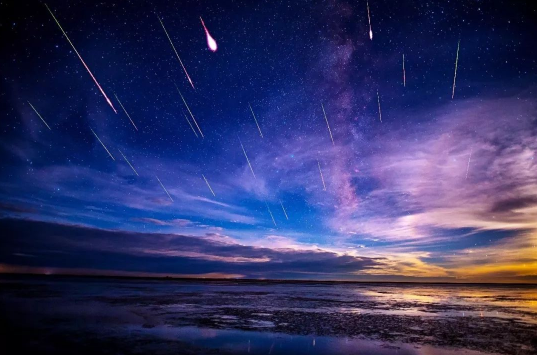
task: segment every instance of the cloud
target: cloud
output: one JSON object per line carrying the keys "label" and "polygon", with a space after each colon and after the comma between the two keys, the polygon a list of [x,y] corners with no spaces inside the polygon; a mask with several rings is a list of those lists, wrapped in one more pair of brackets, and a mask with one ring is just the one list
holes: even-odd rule
{"label": "cloud", "polygon": [[[153,218],[149,218],[146,217],[142,218],[133,218],[133,221],[153,224],[159,226],[174,226],[187,227],[196,225],[197,223],[187,219],[180,219],[164,220]],[[211,227],[209,226],[203,226],[206,227]]]}
{"label": "cloud", "polygon": [[462,279],[473,279],[477,278],[488,279],[508,278],[514,275],[521,278],[537,278],[537,230],[520,232],[512,237],[500,241],[492,245],[467,247],[447,256],[443,266],[451,269],[453,274]]}
{"label": "cloud", "polygon": [[521,210],[526,208],[530,208],[537,205],[537,196],[526,196],[522,197],[515,197],[495,202],[489,211],[492,213],[516,213],[517,210]]}
{"label": "cloud", "polygon": [[[188,165],[170,161],[168,174],[161,174],[161,179],[174,199],[182,202],[172,203],[153,176],[139,176],[134,183],[131,172],[119,163],[111,172],[86,167],[69,165],[52,165],[34,168],[31,175],[22,171],[14,172],[21,177],[20,184],[4,183],[0,185],[10,194],[0,194],[11,205],[17,204],[33,210],[42,210],[41,205],[50,203],[27,197],[14,198],[16,196],[27,196],[29,192],[38,195],[45,192],[57,196],[54,204],[50,204],[47,210],[35,216],[41,218],[45,214],[61,214],[73,216],[80,216],[85,214],[96,221],[106,219],[120,223],[124,218],[123,213],[117,210],[130,209],[136,216],[141,213],[162,214],[170,216],[195,216],[198,220],[212,221],[224,221],[241,224],[254,224],[258,221],[246,208],[204,197],[203,194],[207,194],[205,182],[200,178],[188,173]],[[114,206],[105,213],[81,211],[80,205],[105,206]],[[141,159],[139,164],[156,165],[155,159]],[[187,189],[181,184],[185,181],[192,181],[196,189]],[[180,226],[179,220],[184,218],[177,218],[175,226]],[[170,173],[175,170],[183,173]],[[73,220],[64,219],[65,223]],[[221,188],[224,192],[227,188]]]}
{"label": "cloud", "polygon": [[35,209],[26,207],[27,206],[17,204],[7,203],[0,203],[0,211],[8,212],[18,214],[26,214],[35,213],[36,211]]}
{"label": "cloud", "polygon": [[[368,177],[377,181],[377,188],[363,194],[359,204],[346,196],[350,193],[344,187],[336,190],[342,207],[333,214],[329,221],[331,227],[345,233],[356,233],[395,241],[422,238],[430,238],[434,228],[456,229],[461,228],[472,228],[478,230],[514,230],[537,229],[537,165],[534,158],[537,147],[532,128],[536,120],[531,114],[535,106],[532,102],[520,102],[517,98],[494,99],[477,105],[475,101],[461,102],[456,110],[448,109],[440,114],[434,127],[409,135],[404,132],[392,132],[383,137],[383,151],[368,158]],[[337,178],[352,183],[353,178],[359,178],[359,174],[349,175],[339,174]],[[477,131],[471,127],[481,127]],[[353,194],[361,194],[355,189]]]}
{"label": "cloud", "polygon": [[[241,245],[226,239],[220,241],[214,236],[203,238],[182,235],[112,231],[78,226],[47,223],[24,220],[0,219],[0,226],[4,232],[0,240],[0,263],[6,265],[16,265],[34,268],[113,270],[118,272],[176,274],[208,274],[212,273],[236,275],[238,274],[256,278],[287,278],[301,275],[305,278],[311,278],[318,274],[331,275],[335,278],[352,276],[356,272],[363,271],[382,264],[382,259],[342,255],[324,250],[304,250],[278,249]],[[14,254],[31,254],[34,258],[22,258]]]}

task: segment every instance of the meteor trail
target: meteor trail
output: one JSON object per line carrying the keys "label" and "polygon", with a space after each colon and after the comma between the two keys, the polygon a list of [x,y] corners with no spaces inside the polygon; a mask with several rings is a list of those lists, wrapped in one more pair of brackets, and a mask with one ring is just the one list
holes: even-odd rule
{"label": "meteor trail", "polygon": [[381,108],[380,103],[380,99],[378,89],[377,91],[378,107],[379,117],[381,123],[382,121]]}
{"label": "meteor trail", "polygon": [[472,153],[472,152],[471,150],[469,157],[467,166],[466,179],[468,178],[468,175],[470,164]]}
{"label": "meteor trail", "polygon": [[137,176],[139,176],[139,175],[128,159],[126,157],[121,151],[121,150],[118,149],[119,153],[120,152],[124,159],[128,164]]}
{"label": "meteor trail", "polygon": [[322,182],[323,186],[323,190],[326,191],[326,188],[324,179],[321,168],[320,163],[318,160],[318,166],[320,174],[320,175]]}
{"label": "meteor trail", "polygon": [[192,119],[199,131],[203,139],[204,136],[200,128],[191,111],[182,94],[177,86],[178,85],[175,85],[177,90],[189,113]]}
{"label": "meteor trail", "polygon": [[49,126],[39,113],[29,101],[28,102],[28,103],[39,117],[47,127],[50,131],[52,129]]}
{"label": "meteor trail", "polygon": [[158,177],[158,176],[155,175],[159,183],[168,196],[172,202],[174,202],[172,198],[165,187],[164,186]]}
{"label": "meteor trail", "polygon": [[367,6],[368,19],[369,25],[369,32],[370,40],[374,39],[373,38],[373,34],[371,25],[370,12],[368,2],[366,2]]}
{"label": "meteor trail", "polygon": [[132,124],[137,131],[138,131],[138,129],[131,118],[129,114],[126,110],[121,102],[115,93],[114,94],[118,102],[122,108]]}
{"label": "meteor trail", "polygon": [[200,17],[201,22],[206,34],[207,40],[207,44],[209,48],[212,52],[216,52],[217,50],[217,44],[215,40],[212,37],[206,27],[202,18]]}
{"label": "meteor trail", "polygon": [[243,145],[241,141],[240,140],[241,139],[239,139],[244,155],[247,161],[253,176],[254,176],[255,179],[256,177],[251,164],[249,159],[247,155]]}
{"label": "meteor trail", "polygon": [[249,105],[251,112],[256,124],[260,134],[261,138],[263,138],[263,136],[262,132],[255,115],[253,110],[250,104]]}
{"label": "meteor trail", "polygon": [[193,89],[195,89],[194,85],[178,53],[166,29],[165,28],[163,23],[161,19],[157,15],[157,17],[163,28],[175,53],[185,73],[187,78]]}
{"label": "meteor trail", "polygon": [[208,181],[202,173],[202,176],[205,181],[207,185],[214,197],[216,196],[210,185]]}
{"label": "meteor trail", "polygon": [[405,62],[404,53],[403,55],[403,79],[404,87],[406,87],[406,77],[405,66]]}
{"label": "meteor trail", "polygon": [[452,99],[454,98],[454,94],[455,90],[456,82],[457,71],[459,54],[460,43],[460,39],[458,42],[456,57],[455,67],[453,84],[452,93]]}
{"label": "meteor trail", "polygon": [[270,215],[275,226],[277,227],[277,225],[275,221],[274,217],[267,203],[265,202],[267,209]]}
{"label": "meteor trail", "polygon": [[189,125],[193,131],[196,137],[198,138],[198,136],[195,130],[187,116],[183,111],[184,116],[187,121]]}
{"label": "meteor trail", "polygon": [[325,120],[326,120],[327,125],[331,140],[332,140],[333,145],[335,145],[334,142],[330,126],[329,125],[329,124],[324,107],[322,103],[321,104],[322,108]]}
{"label": "meteor trail", "polygon": [[115,159],[107,148],[97,135],[93,130],[93,129],[90,128],[90,129],[98,140],[103,147],[112,159],[115,161]]}
{"label": "meteor trail", "polygon": [[289,219],[283,204],[281,200],[280,199],[280,203],[285,216],[287,220]]}
{"label": "meteor trail", "polygon": [[112,103],[103,90],[92,73],[89,68],[84,61],[79,53],[76,49],[71,41],[52,12],[49,7],[45,4],[46,7],[49,12],[68,41],[84,66],[92,78],[99,89],[106,100],[107,102],[117,115],[117,112]]}

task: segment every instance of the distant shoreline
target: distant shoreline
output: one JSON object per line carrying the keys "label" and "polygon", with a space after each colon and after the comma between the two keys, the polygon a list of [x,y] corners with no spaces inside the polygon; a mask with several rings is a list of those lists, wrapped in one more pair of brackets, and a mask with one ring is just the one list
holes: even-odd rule
{"label": "distant shoreline", "polygon": [[51,274],[35,273],[0,273],[0,278],[28,278],[61,279],[78,278],[95,279],[137,280],[158,281],[194,282],[209,283],[216,283],[220,282],[227,283],[258,284],[323,284],[327,285],[334,284],[391,284],[424,285],[449,285],[453,286],[457,285],[496,286],[528,286],[537,287],[537,283],[517,283],[499,282],[495,283],[491,282],[444,282],[422,281],[369,281],[347,280],[313,280],[291,279],[262,279],[240,278],[206,278],[162,276],[145,276],[123,275],[76,274],[60,273]]}

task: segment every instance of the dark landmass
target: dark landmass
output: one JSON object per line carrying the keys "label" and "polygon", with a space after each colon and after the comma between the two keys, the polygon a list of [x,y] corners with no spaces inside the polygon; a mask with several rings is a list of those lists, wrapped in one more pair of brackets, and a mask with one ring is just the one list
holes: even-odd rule
{"label": "dark landmass", "polygon": [[537,287],[537,284],[533,282],[518,282],[514,283],[502,282],[471,282],[457,281],[449,282],[427,281],[382,281],[342,280],[286,279],[259,279],[237,278],[197,278],[195,277],[149,276],[115,275],[58,274],[49,274],[51,275],[28,273],[0,273],[0,278],[7,278],[20,279],[27,278],[32,279],[37,278],[56,279],[95,279],[99,280],[106,279],[127,280],[168,281],[189,282],[198,283],[202,282],[211,283],[218,283],[222,282],[227,283],[233,282],[249,284],[322,284],[328,285],[335,284],[411,284],[421,285],[425,284],[438,285],[455,285],[504,286],[508,287],[513,286],[520,286]]}

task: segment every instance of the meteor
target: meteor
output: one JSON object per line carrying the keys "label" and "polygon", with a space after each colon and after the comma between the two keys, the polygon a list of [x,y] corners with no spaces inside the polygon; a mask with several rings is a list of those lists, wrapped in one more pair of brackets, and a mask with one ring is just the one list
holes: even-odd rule
{"label": "meteor", "polygon": [[242,149],[245,157],[247,161],[253,176],[254,176],[255,179],[256,177],[251,164],[249,159],[247,155],[243,145],[241,141],[240,140],[239,138],[240,144]]}
{"label": "meteor", "polygon": [[287,220],[289,219],[283,204],[281,200],[278,202],[280,202],[282,209]]}
{"label": "meteor", "polygon": [[322,182],[323,186],[323,190],[326,191],[326,188],[324,179],[321,168],[320,163],[318,160],[318,166],[320,174],[320,175]]}
{"label": "meteor", "polygon": [[379,116],[380,122],[382,122],[381,107],[380,103],[380,99],[378,89],[377,91],[378,107]]}
{"label": "meteor", "polygon": [[202,18],[200,17],[201,22],[206,34],[207,39],[207,43],[208,47],[212,52],[216,52],[217,50],[217,44],[215,40],[212,37],[206,27]]}
{"label": "meteor", "polygon": [[182,94],[177,86],[178,85],[175,85],[177,90],[185,105],[192,119],[199,131],[203,139],[204,136],[200,128],[191,111]]}
{"label": "meteor", "polygon": [[260,134],[261,138],[263,138],[263,136],[262,132],[255,115],[253,110],[250,104],[249,105],[251,112],[256,124]]}
{"label": "meteor", "polygon": [[131,118],[129,114],[126,110],[121,102],[115,93],[114,94],[114,95],[127,116],[134,127],[138,132],[138,129]]}
{"label": "meteor", "polygon": [[112,159],[115,161],[115,159],[107,148],[97,135],[93,130],[93,129],[90,128],[90,129],[98,140],[103,147]]}
{"label": "meteor", "polygon": [[368,19],[369,25],[369,35],[371,41],[373,38],[373,34],[371,25],[370,12],[368,2],[366,2],[367,6]]}
{"label": "meteor", "polygon": [[198,136],[193,126],[185,113],[183,111],[184,116],[187,121],[189,125],[193,131],[196,137],[198,138]]}
{"label": "meteor", "polygon": [[28,103],[39,117],[47,127],[50,131],[51,130],[50,126],[49,126],[39,113],[29,101],[28,102]]}
{"label": "meteor", "polygon": [[139,175],[128,159],[126,157],[121,151],[121,150],[118,149],[118,150],[123,157],[124,159],[128,164],[137,176],[139,176]]}
{"label": "meteor", "polygon": [[472,152],[471,150],[469,157],[467,167],[466,176],[466,180],[468,177],[468,175],[470,164],[472,153]]}
{"label": "meteor", "polygon": [[452,93],[452,99],[454,98],[454,94],[455,90],[457,73],[458,61],[459,55],[460,41],[459,39],[458,43],[456,56],[455,67],[453,84]]}
{"label": "meteor", "polygon": [[205,181],[207,185],[214,197],[216,196],[210,185],[208,181],[202,173],[202,176]]}
{"label": "meteor", "polygon": [[403,83],[405,88],[406,86],[406,77],[405,66],[405,62],[404,53],[403,55]]}
{"label": "meteor", "polygon": [[193,89],[195,89],[194,85],[178,53],[166,29],[165,28],[163,23],[161,19],[157,16],[158,20],[159,20],[173,49],[185,73],[187,78]]}
{"label": "meteor", "polygon": [[274,217],[267,203],[265,202],[267,209],[270,215],[275,226],[277,227],[277,225],[275,221]]}
{"label": "meteor", "polygon": [[321,101],[321,104],[325,120],[327,124],[327,125],[331,140],[332,140],[333,145],[335,145],[334,142],[330,126],[329,125],[329,124],[324,107]]}
{"label": "meteor", "polygon": [[102,88],[84,61],[79,53],[76,49],[71,41],[52,12],[49,7],[45,4],[46,7],[49,12],[68,41],[84,66],[92,78],[107,102],[117,115],[117,112],[115,108],[110,100],[107,96]]}
{"label": "meteor", "polygon": [[162,183],[158,177],[158,176],[155,175],[159,183],[168,196],[173,203],[174,201],[170,195],[167,190]]}

